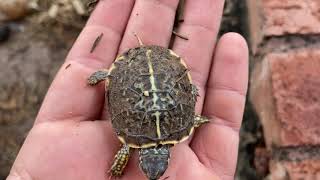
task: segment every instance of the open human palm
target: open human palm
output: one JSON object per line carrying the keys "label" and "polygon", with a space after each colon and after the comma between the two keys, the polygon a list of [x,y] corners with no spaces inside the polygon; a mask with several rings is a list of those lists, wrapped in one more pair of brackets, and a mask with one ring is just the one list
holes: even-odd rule
{"label": "open human palm", "polygon": [[[108,115],[108,108],[104,106],[104,82],[95,87],[88,86],[86,81],[90,74],[99,69],[109,67],[117,56],[128,49],[139,45],[134,35],[136,32],[146,45],[158,45],[170,48],[184,59],[190,70],[194,84],[200,89],[195,112],[209,117],[211,122],[197,129],[194,135],[185,142],[178,144],[171,149],[171,158],[169,166],[162,178],[175,179],[233,179],[236,166],[240,127],[244,108],[248,77],[248,50],[245,40],[239,35],[235,33],[226,33],[216,44],[216,39],[222,14],[224,0],[187,0],[185,5],[184,20],[179,27],[179,33],[187,36],[189,40],[175,38],[171,46],[169,47],[178,0],[115,0],[111,1],[103,0],[97,6],[59,71],[50,88],[44,100],[33,127],[27,137],[19,153],[7,179],[12,180],[21,179],[25,180],[32,179],[55,180],[59,179],[68,180],[85,179],[104,180],[109,178],[107,173],[112,163],[114,156],[121,146],[113,130]],[[137,180],[146,179],[138,165],[138,158],[136,150],[132,155],[121,179],[128,179]],[[103,38],[91,54],[90,51],[93,41],[103,32]]]}

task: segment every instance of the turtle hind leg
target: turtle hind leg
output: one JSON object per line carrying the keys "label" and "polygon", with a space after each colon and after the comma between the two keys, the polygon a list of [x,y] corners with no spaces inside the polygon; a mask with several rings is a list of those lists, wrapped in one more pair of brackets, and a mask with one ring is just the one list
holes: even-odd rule
{"label": "turtle hind leg", "polygon": [[90,75],[90,76],[87,81],[89,85],[93,86],[97,84],[102,81],[103,81],[108,77],[109,71],[107,70],[100,70],[98,71],[97,71]]}
{"label": "turtle hind leg", "polygon": [[202,125],[203,124],[210,122],[210,121],[207,117],[199,115],[195,115],[194,118],[194,127],[198,127]]}
{"label": "turtle hind leg", "polygon": [[130,154],[130,147],[126,145],[123,145],[122,147],[117,153],[114,158],[113,164],[112,165],[109,171],[110,175],[110,177],[118,177],[122,175],[125,168],[128,162]]}

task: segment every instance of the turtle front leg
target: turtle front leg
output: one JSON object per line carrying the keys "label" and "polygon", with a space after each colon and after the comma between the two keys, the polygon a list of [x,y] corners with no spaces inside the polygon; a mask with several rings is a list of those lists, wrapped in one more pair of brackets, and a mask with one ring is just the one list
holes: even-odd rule
{"label": "turtle front leg", "polygon": [[97,84],[102,81],[106,80],[107,76],[108,78],[109,71],[105,69],[104,70],[100,70],[95,72],[91,75],[90,76],[87,81],[88,81],[88,84],[92,86],[96,85]]}
{"label": "turtle front leg", "polygon": [[114,158],[114,160],[110,170],[109,169],[110,176],[113,176],[118,177],[122,175],[125,168],[129,159],[130,153],[130,147],[126,145],[123,145],[122,147],[117,153]]}
{"label": "turtle front leg", "polygon": [[210,122],[210,120],[206,117],[199,115],[195,115],[194,118],[194,127],[196,127],[196,128],[202,125],[203,124]]}

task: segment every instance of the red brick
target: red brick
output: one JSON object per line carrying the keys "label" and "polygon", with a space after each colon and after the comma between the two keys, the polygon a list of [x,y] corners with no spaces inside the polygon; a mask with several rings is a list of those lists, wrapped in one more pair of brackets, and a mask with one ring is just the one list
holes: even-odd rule
{"label": "red brick", "polygon": [[271,53],[265,56],[261,64],[256,66],[251,80],[251,100],[258,114],[263,125],[264,133],[267,145],[269,148],[273,145],[281,146],[314,145],[320,144],[320,56],[320,50],[312,49],[303,49],[298,51],[291,51],[279,53]]}
{"label": "red brick", "polygon": [[320,160],[316,160],[315,159],[311,160],[306,160],[294,162],[282,161],[283,162],[278,161],[278,162],[274,161],[270,163],[270,168],[271,172],[270,177],[271,180],[289,180],[287,179],[294,180],[316,180],[320,179]]}
{"label": "red brick", "polygon": [[318,0],[254,0],[247,0],[248,5],[249,17],[250,32],[254,53],[264,37],[273,36],[278,36],[288,34],[320,34],[320,1]]}

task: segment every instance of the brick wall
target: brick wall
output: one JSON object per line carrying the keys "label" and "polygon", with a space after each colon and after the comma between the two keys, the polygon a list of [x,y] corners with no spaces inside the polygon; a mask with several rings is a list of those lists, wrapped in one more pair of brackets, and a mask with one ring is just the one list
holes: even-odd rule
{"label": "brick wall", "polygon": [[274,180],[301,179],[315,180],[320,178],[320,0],[247,0],[250,35],[250,44],[253,55],[252,61],[253,65],[250,84],[250,100],[261,122],[263,127],[266,149],[270,157],[269,166],[270,173],[269,178]]}

